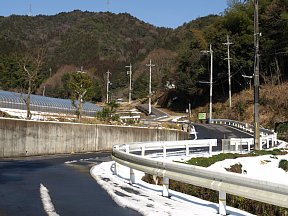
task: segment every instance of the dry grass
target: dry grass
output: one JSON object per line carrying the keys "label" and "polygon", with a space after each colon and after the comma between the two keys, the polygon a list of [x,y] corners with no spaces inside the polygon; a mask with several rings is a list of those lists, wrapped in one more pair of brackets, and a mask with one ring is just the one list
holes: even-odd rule
{"label": "dry grass", "polygon": [[[288,121],[288,82],[278,85],[269,85],[261,86],[260,93],[260,124],[265,127],[274,128],[274,124],[277,122],[283,122]],[[219,103],[213,104],[213,118],[225,118],[242,121],[250,123],[254,122],[253,121],[254,105],[254,101],[253,90],[244,90],[238,94],[234,94],[232,97],[232,106],[230,110],[228,102],[227,100],[225,103]],[[199,112],[208,112],[209,108],[207,104],[205,107],[200,107],[194,110],[193,111],[193,119],[191,120],[197,121],[197,116]]]}

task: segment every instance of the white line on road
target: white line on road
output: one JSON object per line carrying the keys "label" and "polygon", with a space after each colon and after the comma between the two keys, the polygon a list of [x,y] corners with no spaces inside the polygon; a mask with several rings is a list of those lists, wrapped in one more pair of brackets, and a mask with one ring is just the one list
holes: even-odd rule
{"label": "white line on road", "polygon": [[48,216],[59,216],[55,210],[54,206],[52,202],[49,194],[49,191],[41,182],[40,187],[40,194],[42,202],[44,209]]}

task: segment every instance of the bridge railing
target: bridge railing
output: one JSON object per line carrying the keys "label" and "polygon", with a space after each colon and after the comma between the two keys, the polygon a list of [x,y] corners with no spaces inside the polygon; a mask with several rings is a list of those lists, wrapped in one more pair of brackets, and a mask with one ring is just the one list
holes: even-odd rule
{"label": "bridge railing", "polygon": [[[254,133],[254,126],[251,124],[241,122],[233,120],[225,119],[212,119],[210,122],[214,124],[223,124],[231,126],[239,129],[248,133]],[[277,142],[277,133],[276,133],[272,130],[267,129],[263,128],[260,128],[260,143],[263,143],[260,146],[261,150],[263,145],[266,145],[268,149],[270,147],[270,143],[271,141],[271,146],[275,146]],[[254,146],[254,142],[253,140],[253,144]]]}
{"label": "bridge railing", "polygon": [[[115,168],[114,173],[118,174],[119,164],[123,165],[130,168],[130,180],[131,184],[136,183],[134,169],[163,178],[163,186],[162,195],[169,198],[169,179],[172,179],[181,182],[215,190],[219,192],[219,215],[226,215],[226,193],[231,194],[262,202],[288,208],[288,185],[274,182],[265,181],[247,177],[240,174],[234,173],[215,171],[206,168],[168,161],[164,159],[166,156],[166,150],[175,148],[176,150],[187,145],[191,148],[201,145],[208,147],[216,142],[212,140],[189,140],[189,144],[183,141],[165,142],[141,143],[136,143],[129,145],[115,145],[113,148],[112,157],[115,162]],[[149,158],[149,156],[145,155],[148,149],[158,150],[163,153],[161,158]]]}

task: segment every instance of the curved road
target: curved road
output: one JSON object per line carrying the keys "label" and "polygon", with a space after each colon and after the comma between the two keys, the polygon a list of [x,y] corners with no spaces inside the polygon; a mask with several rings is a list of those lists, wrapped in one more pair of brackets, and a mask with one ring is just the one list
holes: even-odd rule
{"label": "curved road", "polygon": [[[95,153],[89,154],[62,156],[52,156],[27,158],[8,160],[0,160],[0,216],[29,216],[47,216],[42,203],[40,195],[40,183],[49,190],[49,194],[57,214],[63,216],[79,215],[83,216],[98,215],[121,216],[128,215],[135,216],[140,214],[130,209],[119,207],[111,198],[96,182],[90,175],[90,167],[101,162],[111,160],[109,153]],[[65,164],[66,161],[73,161],[73,163]]]}
{"label": "curved road", "polygon": [[208,124],[202,124],[192,123],[194,126],[197,133],[197,138],[200,139],[217,139],[217,147],[213,147],[213,151],[221,151],[222,149],[222,139],[237,138],[253,138],[253,135],[246,132],[240,131],[239,129],[231,127],[231,126],[224,125]]}
{"label": "curved road", "polygon": [[253,135],[239,130],[239,129],[231,127],[231,126],[224,125],[208,124],[201,124],[193,123],[197,132],[198,139],[207,139],[211,138],[216,139],[220,139],[239,138],[251,138],[254,136]]}
{"label": "curved road", "polygon": [[[94,165],[102,162],[111,160],[109,153],[94,153],[91,154],[37,157],[8,160],[0,160],[0,216],[14,216],[23,215],[36,216],[47,215],[44,209],[40,195],[40,186],[41,184],[47,188],[57,214],[64,216],[78,215],[85,216],[95,215],[108,216],[141,215],[130,209],[119,207],[111,198],[96,182],[90,175],[90,168]],[[221,150],[221,139],[225,138],[236,137],[244,138],[252,136],[228,126],[207,124],[193,124],[197,132],[198,139],[214,138],[218,139],[218,145],[214,150]],[[73,161],[70,163],[64,163],[68,161]]]}

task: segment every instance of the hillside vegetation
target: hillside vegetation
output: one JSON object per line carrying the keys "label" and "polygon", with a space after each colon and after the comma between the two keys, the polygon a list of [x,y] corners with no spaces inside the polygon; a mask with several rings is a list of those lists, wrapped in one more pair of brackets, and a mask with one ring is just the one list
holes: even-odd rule
{"label": "hillside vegetation", "polygon": [[[243,76],[253,76],[254,57],[253,0],[231,0],[221,16],[213,15],[198,18],[175,29],[159,28],[144,22],[128,14],[98,13],[77,10],[69,13],[62,13],[52,16],[18,16],[0,17],[0,89],[14,91],[25,91],[27,87],[27,81],[23,75],[23,68],[20,63],[29,56],[36,56],[40,49],[45,51],[45,57],[39,74],[32,87],[32,93],[42,94],[45,88],[45,95],[55,97],[68,98],[72,95],[65,87],[67,74],[83,69],[93,80],[94,95],[90,97],[92,101],[105,101],[106,91],[106,71],[111,71],[111,98],[128,98],[128,78],[125,66],[131,63],[133,72],[132,78],[133,84],[132,99],[139,99],[147,98],[149,69],[146,65],[150,59],[154,65],[152,76],[152,89],[155,102],[174,111],[185,111],[190,101],[193,109],[206,105],[209,101],[209,85],[205,84],[209,81],[210,69],[210,56],[203,54],[202,50],[208,50],[211,43],[213,51],[213,102],[225,102],[228,97],[227,54],[227,46],[222,43],[226,43],[228,34],[232,43],[230,47],[232,92],[235,96],[232,110],[226,112],[232,117],[241,118],[251,120],[251,92],[246,90],[254,81]],[[285,102],[278,103],[278,99],[272,99],[268,96],[283,87],[288,77],[287,69],[288,39],[288,2],[284,0],[261,0],[260,5],[260,30],[262,34],[260,41],[260,79],[261,85],[269,85],[261,89],[261,104],[264,111],[263,124],[272,125],[271,119],[278,121],[287,120],[287,113],[282,111],[286,106]],[[225,114],[220,105],[215,105],[214,110],[215,114],[220,116]],[[266,113],[273,113],[274,117],[268,119]],[[278,98],[286,97],[279,93]],[[32,60],[30,68],[33,68]],[[238,95],[243,90],[245,91]]]}

